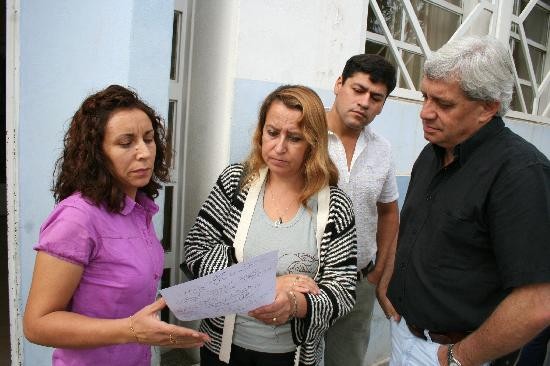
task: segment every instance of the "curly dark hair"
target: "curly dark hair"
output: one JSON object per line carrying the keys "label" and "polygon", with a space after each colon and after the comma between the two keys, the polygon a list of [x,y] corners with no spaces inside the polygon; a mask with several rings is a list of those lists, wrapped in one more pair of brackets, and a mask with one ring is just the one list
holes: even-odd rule
{"label": "curly dark hair", "polygon": [[56,162],[54,173],[54,182],[52,190],[56,203],[78,191],[85,197],[97,205],[104,203],[111,212],[120,212],[124,207],[124,202],[125,195],[108,167],[108,162],[102,147],[107,123],[114,112],[122,110],[138,109],[144,112],[151,121],[154,132],[154,139],[156,146],[156,154],[152,177],[148,184],[138,189],[152,199],[158,196],[158,192],[161,187],[160,182],[169,182],[169,167],[166,161],[166,149],[164,124],[162,118],[133,91],[119,85],[112,85],[86,98],[73,116],[68,129],[64,137],[64,147],[63,152]]}

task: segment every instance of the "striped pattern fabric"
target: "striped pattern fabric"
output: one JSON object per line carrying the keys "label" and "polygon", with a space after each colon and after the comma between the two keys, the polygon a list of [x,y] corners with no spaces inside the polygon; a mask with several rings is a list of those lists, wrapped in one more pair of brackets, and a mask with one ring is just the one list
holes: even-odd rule
{"label": "striped pattern fabric", "polygon": [[[307,314],[305,318],[291,320],[292,335],[295,345],[300,346],[299,365],[317,365],[322,356],[321,340],[329,326],[337,319],[351,311],[355,301],[355,288],[357,275],[356,258],[357,253],[355,221],[350,199],[338,187],[330,187],[329,217],[322,238],[320,252],[320,271],[315,279],[321,291],[319,295],[306,294]],[[233,242],[247,195],[247,189],[237,192],[243,169],[242,164],[234,164],[226,168],[218,178],[214,187],[200,210],[195,223],[188,234],[184,245],[186,262],[191,272],[197,277],[204,276],[225,268],[237,262],[233,246]],[[208,334],[212,340],[205,346],[213,352],[219,354],[225,317],[211,318],[201,321],[200,330]]]}

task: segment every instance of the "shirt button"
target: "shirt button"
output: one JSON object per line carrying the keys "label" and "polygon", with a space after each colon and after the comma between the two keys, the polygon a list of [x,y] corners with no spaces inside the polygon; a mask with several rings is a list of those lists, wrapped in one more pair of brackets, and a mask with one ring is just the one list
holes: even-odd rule
{"label": "shirt button", "polygon": [[432,199],[432,195],[430,194],[429,193],[426,197],[426,201],[428,201]]}
{"label": "shirt button", "polygon": [[406,266],[407,265],[403,262],[402,261],[399,265],[400,269],[402,269],[403,270]]}

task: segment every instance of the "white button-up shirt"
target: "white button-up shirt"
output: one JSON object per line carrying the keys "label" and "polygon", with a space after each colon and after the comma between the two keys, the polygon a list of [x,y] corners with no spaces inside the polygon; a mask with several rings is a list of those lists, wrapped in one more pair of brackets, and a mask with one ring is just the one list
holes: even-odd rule
{"label": "white button-up shirt", "polygon": [[339,137],[329,130],[329,153],[339,172],[339,187],[345,191],[352,200],[356,220],[358,259],[357,267],[362,270],[369,262],[375,258],[377,247],[376,238],[378,217],[377,210],[377,202],[388,203],[397,200],[398,194],[394,164],[392,159],[391,146],[387,140],[371,131],[370,127],[366,126],[361,132],[358,138],[350,166],[348,171],[345,149]]}

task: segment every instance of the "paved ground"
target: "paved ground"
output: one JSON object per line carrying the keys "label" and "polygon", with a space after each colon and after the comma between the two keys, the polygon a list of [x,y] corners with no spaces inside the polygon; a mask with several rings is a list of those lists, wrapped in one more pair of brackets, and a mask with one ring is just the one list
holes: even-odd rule
{"label": "paved ground", "polygon": [[[193,364],[189,359],[182,351],[178,350],[173,350],[162,354],[161,359],[161,366],[198,366],[198,364]],[[387,362],[378,363],[371,366],[387,366],[389,362],[385,361]]]}
{"label": "paved ground", "polygon": [[161,355],[161,366],[192,366],[194,365],[190,359],[185,355],[185,353],[180,350],[172,350]]}

